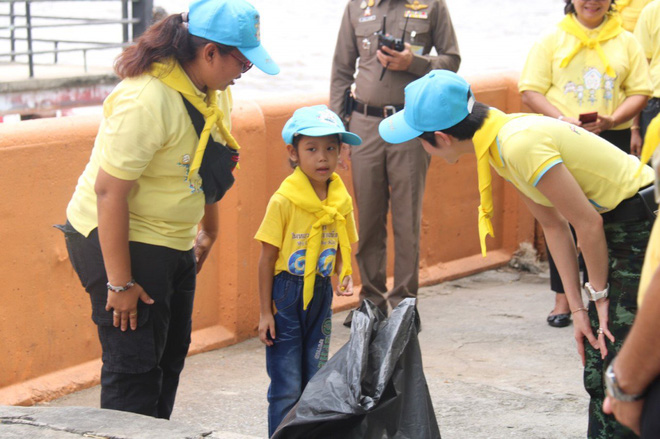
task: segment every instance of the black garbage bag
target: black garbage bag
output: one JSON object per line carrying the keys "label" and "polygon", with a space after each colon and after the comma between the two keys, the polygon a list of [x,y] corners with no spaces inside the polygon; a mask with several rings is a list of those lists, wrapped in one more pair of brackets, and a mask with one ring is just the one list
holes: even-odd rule
{"label": "black garbage bag", "polygon": [[299,401],[290,411],[273,435],[273,439],[315,438],[368,439],[394,438],[425,439],[437,439],[441,437],[423,370],[420,347],[417,336],[419,324],[414,299],[403,300],[387,320],[371,301],[365,300],[359,309],[353,311],[350,339],[308,383]]}

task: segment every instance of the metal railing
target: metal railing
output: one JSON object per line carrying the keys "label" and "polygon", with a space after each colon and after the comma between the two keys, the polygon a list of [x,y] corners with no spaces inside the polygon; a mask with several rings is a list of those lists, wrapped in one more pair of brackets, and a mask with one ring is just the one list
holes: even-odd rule
{"label": "metal railing", "polygon": [[[85,72],[87,72],[87,51],[104,50],[122,47],[129,45],[131,41],[144,32],[151,23],[153,4],[153,0],[0,0],[0,18],[8,18],[8,26],[0,25],[0,40],[9,41],[9,52],[0,52],[0,61],[7,58],[11,63],[20,63],[19,58],[27,58],[30,78],[34,77],[35,56],[39,55],[52,54],[54,65],[58,63],[58,54],[69,52],[82,52]],[[74,17],[47,15],[33,15],[33,9],[37,9],[36,3],[99,3],[102,2],[121,2],[121,17],[111,18]],[[122,25],[122,36],[121,41],[109,42],[90,40],[78,40],[52,37],[46,38],[33,38],[33,29],[58,28],[68,28],[78,26],[98,26],[101,25]],[[34,49],[34,43],[42,43],[53,44],[53,49]],[[17,43],[23,43],[24,49],[17,49]],[[3,4],[8,5],[8,11],[1,10]],[[74,47],[61,48],[60,44]]]}

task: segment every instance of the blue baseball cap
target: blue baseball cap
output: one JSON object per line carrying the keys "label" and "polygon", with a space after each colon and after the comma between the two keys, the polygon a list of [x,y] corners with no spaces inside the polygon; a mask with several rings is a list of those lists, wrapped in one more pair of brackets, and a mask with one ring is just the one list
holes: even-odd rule
{"label": "blue baseball cap", "polygon": [[189,4],[188,27],[190,34],[216,42],[224,45],[236,47],[242,54],[258,68],[267,74],[274,75],[280,72],[279,66],[273,61],[260,42],[260,16],[258,12],[251,4],[244,0],[195,0]]}
{"label": "blue baseball cap", "polygon": [[293,144],[293,138],[297,135],[303,135],[317,137],[335,134],[340,134],[342,142],[352,145],[359,145],[363,142],[359,136],[346,130],[340,118],[325,105],[315,105],[317,106],[303,107],[295,111],[292,116],[286,123],[282,131],[282,137],[285,143],[289,144]]}
{"label": "blue baseball cap", "polygon": [[469,85],[462,77],[453,72],[446,70],[433,70],[424,76],[410,83],[405,89],[405,101],[403,110],[383,120],[379,126],[379,133],[384,140],[394,144],[406,142],[418,136],[424,132],[433,132],[443,130],[454,126],[467,117],[472,111],[475,101]]}

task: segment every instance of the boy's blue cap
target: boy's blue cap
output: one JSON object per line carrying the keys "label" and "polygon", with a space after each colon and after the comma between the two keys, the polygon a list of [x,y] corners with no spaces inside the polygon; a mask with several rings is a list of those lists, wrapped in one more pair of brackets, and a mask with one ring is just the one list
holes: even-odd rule
{"label": "boy's blue cap", "polygon": [[403,110],[383,120],[379,126],[379,133],[384,140],[390,143],[402,143],[410,140],[425,132],[431,132],[443,130],[454,126],[467,117],[472,110],[475,101],[468,83],[460,76],[448,70],[433,70],[421,78],[410,83],[405,89],[405,102]]}
{"label": "boy's blue cap", "polygon": [[346,131],[342,121],[338,116],[325,105],[315,105],[317,106],[303,107],[295,111],[282,130],[282,137],[285,143],[292,144],[294,136],[299,135],[303,135],[317,137],[335,134],[340,134],[342,142],[352,145],[361,145],[362,139],[356,134]]}
{"label": "boy's blue cap", "polygon": [[190,34],[216,42],[224,45],[236,47],[244,56],[263,72],[274,75],[280,72],[279,66],[273,61],[260,42],[260,17],[258,11],[249,3],[244,0],[195,0],[189,4],[188,22]]}

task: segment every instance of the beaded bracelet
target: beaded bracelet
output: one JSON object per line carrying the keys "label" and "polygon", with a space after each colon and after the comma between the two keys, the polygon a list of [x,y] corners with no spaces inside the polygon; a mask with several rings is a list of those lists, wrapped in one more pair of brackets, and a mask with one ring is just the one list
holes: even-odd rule
{"label": "beaded bracelet", "polygon": [[133,287],[135,284],[135,280],[132,278],[126,285],[122,286],[114,286],[109,282],[108,281],[106,285],[108,290],[112,291],[117,293],[126,291]]}

